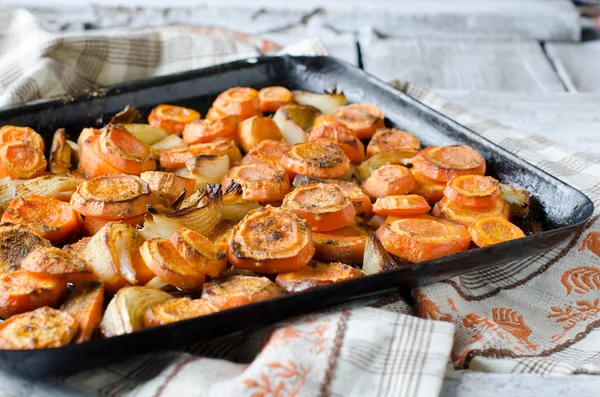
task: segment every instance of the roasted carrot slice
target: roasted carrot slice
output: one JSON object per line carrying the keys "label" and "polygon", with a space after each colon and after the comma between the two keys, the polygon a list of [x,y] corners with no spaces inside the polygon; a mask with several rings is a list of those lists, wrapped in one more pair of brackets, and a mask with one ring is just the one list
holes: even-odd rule
{"label": "roasted carrot slice", "polygon": [[241,153],[233,140],[218,140],[216,141],[207,143],[191,145],[187,148],[166,150],[160,153],[160,163],[161,167],[168,171],[177,170],[185,167],[186,161],[195,156],[200,155],[211,155],[220,156],[227,155],[231,163],[241,162],[242,158]]}
{"label": "roasted carrot slice", "polygon": [[171,236],[170,240],[176,249],[181,255],[186,260],[199,271],[212,277],[217,277],[221,275],[227,264],[225,251],[220,249],[207,238],[200,234],[187,228],[184,228],[177,231]]}
{"label": "roasted carrot slice", "polygon": [[430,178],[426,177],[418,172],[413,168],[411,168],[411,172],[417,182],[417,186],[410,192],[412,193],[424,197],[428,203],[435,203],[443,198],[443,192],[447,184],[440,182],[438,182]]}
{"label": "roasted carrot slice", "polygon": [[51,148],[49,162],[49,170],[55,174],[66,174],[71,166],[71,158],[72,150],[67,141],[67,136],[64,129],[60,128],[54,132]]}
{"label": "roasted carrot slice", "polygon": [[296,272],[280,273],[274,282],[280,287],[290,293],[300,292],[314,288],[361,277],[363,276],[363,272],[359,269],[353,267],[343,263],[328,263],[314,262]]}
{"label": "roasted carrot slice", "polygon": [[144,315],[144,327],[151,327],[168,324],[217,312],[219,309],[204,299],[192,299],[186,297],[182,298],[172,299],[155,306],[147,309]]}
{"label": "roasted carrot slice", "polygon": [[440,182],[448,182],[453,176],[466,175],[485,175],[486,165],[485,159],[480,154],[470,147],[465,145],[456,145],[454,146],[431,146],[419,152],[413,160],[413,167],[417,171],[425,176]]}
{"label": "roasted carrot slice", "polygon": [[4,125],[0,130],[0,146],[2,146],[16,141],[25,142],[39,151],[43,153],[45,148],[43,139],[40,134],[31,128],[27,127],[23,127],[8,125]]}
{"label": "roasted carrot slice", "polygon": [[235,135],[239,121],[239,117],[234,115],[226,115],[223,117],[211,120],[212,119],[197,120],[186,125],[183,131],[183,142],[189,144],[204,143],[212,141],[218,138],[229,138]]}
{"label": "roasted carrot slice", "polygon": [[217,97],[213,104],[214,108],[223,113],[230,115],[238,115],[242,121],[243,120],[259,114],[260,110],[260,102],[257,91],[251,88],[245,87],[234,87],[223,92]]}
{"label": "roasted carrot slice", "polygon": [[394,164],[385,165],[372,172],[370,176],[363,182],[362,189],[370,196],[376,198],[384,197],[392,195],[403,195],[408,193],[414,189],[417,185],[415,180],[409,169],[403,166]]}
{"label": "roasted carrot slice", "polygon": [[222,186],[228,186],[235,181],[242,186],[242,198],[247,201],[271,203],[281,201],[290,190],[290,183],[287,175],[282,167],[265,164],[251,164],[234,167],[227,173],[222,182]]}
{"label": "roasted carrot slice", "polygon": [[510,208],[507,202],[500,196],[490,205],[486,207],[473,208],[460,205],[444,197],[433,207],[432,214],[435,216],[440,217],[461,225],[468,227],[475,222],[478,218],[482,216],[495,214],[504,218],[508,219],[510,215]]}
{"label": "roasted carrot slice", "polygon": [[53,277],[49,277],[29,272],[22,269],[0,276],[0,318],[5,319],[19,313],[30,311],[43,306],[58,306],[66,294],[67,288],[67,281]]}
{"label": "roasted carrot slice", "polygon": [[314,253],[314,247],[309,226],[305,221],[293,212],[285,208],[276,208],[269,205],[249,212],[244,219],[235,226],[231,236],[227,255],[230,263],[239,268],[269,274],[298,270],[309,263]]}
{"label": "roasted carrot slice", "polygon": [[334,230],[349,225],[356,215],[356,211],[353,203],[349,197],[345,195],[337,185],[331,184],[315,183],[317,184],[301,185],[287,195],[283,202],[283,207],[291,210],[301,217],[305,219],[312,231],[317,231],[324,232]]}
{"label": "roasted carrot slice", "polygon": [[376,214],[384,216],[392,215],[401,217],[417,215],[427,213],[431,208],[427,202],[426,199],[418,195],[412,194],[410,195],[397,195],[378,198],[373,206],[373,210]]}
{"label": "roasted carrot slice", "polygon": [[282,106],[291,103],[293,95],[287,88],[279,86],[272,86],[261,89],[258,94],[259,99],[260,103],[260,108],[259,106],[261,112],[275,112]]}
{"label": "roasted carrot slice", "polygon": [[315,248],[315,258],[321,261],[328,262],[340,262],[350,264],[360,264],[363,260],[365,245],[369,234],[364,228],[354,225],[350,225],[339,229],[327,232],[313,232],[312,237]]}
{"label": "roasted carrot slice", "polygon": [[31,252],[40,247],[51,247],[51,243],[47,240],[43,238],[33,229],[26,225],[6,223],[0,223],[0,274],[13,271],[19,269],[21,261]]}
{"label": "roasted carrot slice", "polygon": [[187,124],[200,119],[200,113],[194,110],[187,108],[173,105],[161,104],[154,108],[151,112],[148,118],[149,124],[155,127],[161,128],[170,133],[181,135],[184,129]]}
{"label": "roasted carrot slice", "polygon": [[[77,276],[93,276],[89,278],[95,278],[88,268],[85,260],[81,258],[74,253],[54,247],[41,247],[31,252],[21,263],[22,268],[30,272],[50,276],[62,276],[67,277],[70,281],[77,279]],[[69,276],[74,276],[74,278],[69,278]]]}
{"label": "roasted carrot slice", "polygon": [[479,175],[464,175],[454,177],[448,182],[443,195],[457,204],[473,208],[477,208],[488,207],[494,203],[501,194],[499,182],[495,178]]}
{"label": "roasted carrot slice", "polygon": [[157,167],[152,148],[141,141],[123,127],[110,124],[103,129],[99,139],[100,150],[104,158],[123,173],[138,175],[142,172],[147,171],[152,171]]}
{"label": "roasted carrot slice", "polygon": [[80,184],[71,198],[71,204],[74,210],[84,215],[99,218],[113,220],[125,219],[135,217],[146,213],[148,205],[154,204],[154,198],[147,182],[134,175],[116,174],[111,174],[94,178]]}
{"label": "roasted carrot slice", "polygon": [[421,262],[460,252],[468,249],[472,238],[463,226],[441,219],[426,215],[416,217],[395,219],[391,222],[384,223],[375,233],[387,251],[409,262]]}
{"label": "roasted carrot slice", "polygon": [[242,148],[246,153],[263,141],[271,139],[274,140],[281,140],[283,137],[279,128],[271,117],[254,116],[239,123],[235,136]]}
{"label": "roasted carrot slice", "polygon": [[150,190],[156,195],[165,199],[168,206],[180,198],[181,194],[185,191],[185,198],[189,197],[194,191],[196,182],[194,178],[188,178],[173,174],[173,173],[157,171],[148,171],[141,174],[140,178],[148,183]]}
{"label": "roasted carrot slice", "polygon": [[351,129],[359,139],[370,139],[377,130],[384,127],[384,114],[376,106],[369,104],[353,104],[340,107],[334,112],[334,116],[341,122]]}
{"label": "roasted carrot slice", "polygon": [[281,160],[283,167],[289,171],[303,175],[327,179],[340,177],[350,170],[350,160],[338,145],[328,141],[313,141],[307,143],[295,145],[288,151],[283,154]]}
{"label": "roasted carrot slice", "polygon": [[467,229],[470,234],[473,241],[478,247],[484,247],[495,244],[501,243],[507,241],[525,237],[524,232],[518,227],[510,222],[504,217],[495,215],[485,216],[486,215],[480,217],[472,224]]}
{"label": "roasted carrot slice", "polygon": [[228,116],[228,114],[217,109],[213,107],[211,107],[207,112],[205,118],[205,119],[210,120],[215,120]]}
{"label": "roasted carrot slice", "polygon": [[0,324],[0,349],[17,350],[26,350],[61,347],[69,344],[75,335],[78,329],[78,325],[74,318],[69,314],[49,307],[41,307],[30,312],[17,315]]}
{"label": "roasted carrot slice", "polygon": [[49,240],[55,244],[62,242],[70,238],[78,236],[82,225],[82,220],[79,214],[72,209],[71,204],[52,198],[34,195],[30,195],[20,198],[14,199],[2,216],[2,222],[27,225],[33,229],[41,236]]}
{"label": "roasted carrot slice", "polygon": [[91,237],[83,237],[78,241],[72,244],[70,244],[63,246],[63,250],[70,252],[85,260],[85,255],[84,251],[87,245],[91,239]]}
{"label": "roasted carrot slice", "polygon": [[140,248],[141,255],[147,267],[157,276],[166,282],[176,287],[189,291],[197,290],[205,281],[205,274],[201,272],[185,260],[171,242],[165,239],[159,238],[153,238],[144,242]]}
{"label": "roasted carrot slice", "polygon": [[266,277],[236,276],[231,276],[211,282],[205,284],[202,289],[202,298],[218,308],[222,310],[242,306],[248,304],[257,302],[284,295],[286,292]]}
{"label": "roasted carrot slice", "polygon": [[227,251],[229,245],[229,241],[231,237],[233,229],[237,222],[229,220],[222,220],[206,237],[214,244],[217,249],[223,251]]}
{"label": "roasted carrot slice", "polygon": [[19,141],[14,141],[0,146],[0,177],[4,177],[8,176],[13,179],[29,179],[41,175],[45,170],[47,164],[43,152],[38,149],[27,142]]}
{"label": "roasted carrot slice", "polygon": [[[244,157],[241,162],[241,165],[265,163],[274,166],[282,166],[281,160],[283,153],[291,149],[292,146],[289,143],[270,139],[267,139],[252,148]],[[285,170],[290,180],[293,180],[296,174],[290,170]]]}
{"label": "roasted carrot slice", "polygon": [[[90,216],[85,216],[82,227],[81,232],[82,236],[92,236],[96,234],[100,229],[108,223],[112,222],[115,220],[106,219]],[[140,226],[144,224],[146,214],[142,214],[129,218],[118,219],[119,221],[136,226]]]}
{"label": "roasted carrot slice", "polygon": [[366,153],[368,158],[376,154],[393,150],[406,149],[421,149],[421,141],[411,133],[393,128],[383,128],[376,131],[367,146],[367,150]]}
{"label": "roasted carrot slice", "polygon": [[340,147],[348,157],[353,164],[359,164],[363,162],[365,158],[365,150],[362,143],[354,134],[351,130],[342,123],[334,121],[322,124],[319,126],[313,128],[308,139],[312,141],[323,139],[332,141]]}
{"label": "roasted carrot slice", "polygon": [[72,340],[76,343],[82,343],[87,341],[91,338],[98,328],[101,322],[104,297],[104,291],[103,282],[96,280],[90,281],[82,281],[75,283],[74,289],[60,308],[60,310],[71,315],[78,324],[78,329]]}
{"label": "roasted carrot slice", "polygon": [[97,130],[90,129],[86,129],[80,136],[78,141],[80,146],[80,157],[77,172],[83,175],[87,178],[93,178],[108,174],[118,174],[122,172],[110,163],[106,159],[101,152],[99,141],[99,134],[94,133]]}

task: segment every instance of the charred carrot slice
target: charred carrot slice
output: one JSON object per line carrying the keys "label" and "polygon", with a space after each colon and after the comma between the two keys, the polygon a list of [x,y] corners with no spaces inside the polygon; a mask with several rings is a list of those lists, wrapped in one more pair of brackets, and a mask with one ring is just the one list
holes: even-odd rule
{"label": "charred carrot slice", "polygon": [[277,276],[275,283],[280,287],[290,293],[300,292],[314,288],[361,277],[363,274],[361,270],[343,263],[326,263],[314,262],[296,272],[282,273]]}
{"label": "charred carrot slice", "polygon": [[113,220],[125,219],[135,217],[146,213],[148,205],[152,205],[154,201],[151,191],[147,182],[134,175],[116,174],[97,177],[80,184],[71,198],[71,204],[74,210],[84,215],[99,218]]}
{"label": "charred carrot slice", "polygon": [[392,215],[401,217],[408,216],[412,216],[427,213],[431,208],[427,202],[426,199],[418,195],[412,194],[410,195],[402,195],[390,196],[378,198],[373,206],[373,210],[376,214],[384,216]]}
{"label": "charred carrot slice", "polygon": [[427,177],[435,180],[439,182],[448,182],[453,176],[468,175],[484,175],[486,168],[486,163],[484,158],[471,147],[464,145],[458,145],[454,146],[431,146],[419,152],[413,161],[413,166],[415,170]]}
{"label": "charred carrot slice", "polygon": [[421,149],[421,141],[411,133],[393,128],[383,128],[376,131],[367,146],[367,157],[370,157],[376,154],[389,151],[403,149]]}
{"label": "charred carrot slice", "polygon": [[1,223],[0,226],[0,253],[0,273],[4,273],[13,271],[19,269],[21,261],[31,252],[40,247],[51,247],[51,243],[42,237],[33,229],[26,225],[6,223]]}
{"label": "charred carrot slice", "polygon": [[21,267],[29,272],[52,276],[90,275],[90,271],[87,266],[85,260],[73,253],[54,247],[42,247],[31,252],[21,263]]}
{"label": "charred carrot slice", "polygon": [[188,108],[165,104],[161,104],[154,108],[151,112],[148,118],[149,124],[155,127],[163,129],[170,133],[181,134],[187,124],[200,119],[200,113],[194,110]]}
{"label": "charred carrot slice", "polygon": [[283,137],[279,128],[271,117],[254,116],[239,123],[235,136],[242,148],[246,153],[265,140],[281,140]]}
{"label": "charred carrot slice", "polygon": [[259,107],[261,112],[274,112],[278,110],[282,106],[291,103],[293,95],[287,88],[279,86],[272,86],[261,89],[258,94],[260,105]]}
{"label": "charred carrot slice", "polygon": [[4,177],[8,176],[13,179],[29,179],[41,175],[45,170],[47,164],[43,152],[38,149],[27,142],[19,141],[14,141],[1,146],[0,149],[0,177]]}
{"label": "charred carrot slice", "polygon": [[333,115],[341,122],[351,129],[359,139],[370,139],[377,130],[384,127],[384,114],[376,106],[369,104],[352,104],[337,108]]}
{"label": "charred carrot slice", "polygon": [[324,232],[334,230],[348,225],[354,219],[356,212],[353,202],[342,191],[336,184],[329,184],[317,183],[308,185],[301,185],[287,195],[283,202],[283,207],[291,210],[301,217],[305,219],[312,231],[317,231]]}
{"label": "charred carrot slice", "polygon": [[103,130],[99,138],[99,142],[100,150],[104,158],[123,173],[138,175],[142,172],[147,171],[152,171],[157,167],[152,148],[141,141],[123,127],[109,124]]}
{"label": "charred carrot slice", "polygon": [[251,88],[245,87],[234,87],[223,92],[217,97],[212,106],[219,111],[228,115],[234,115],[239,116],[241,120],[260,114],[260,102],[257,91]]}
{"label": "charred carrot slice", "polygon": [[52,198],[34,195],[30,195],[25,197],[14,199],[2,216],[2,222],[27,225],[33,229],[41,236],[56,244],[77,236],[81,229],[82,220],[79,214],[73,210],[70,204]]}
{"label": "charred carrot slice", "polygon": [[344,152],[353,164],[359,164],[363,162],[365,158],[365,150],[362,143],[354,134],[350,129],[343,124],[338,122],[329,122],[331,123],[326,123],[312,129],[309,138],[311,141],[323,139],[332,141],[338,145]]}
{"label": "charred carrot slice", "polygon": [[350,160],[338,145],[328,141],[315,141],[306,143],[295,145],[288,151],[283,154],[281,160],[283,167],[289,171],[299,174],[309,176],[328,179],[337,178],[345,174],[350,168]]}
{"label": "charred carrot slice", "polygon": [[468,227],[476,221],[479,217],[494,214],[502,217],[508,219],[510,215],[510,208],[507,202],[500,196],[490,205],[486,207],[474,208],[462,206],[444,197],[433,207],[432,214],[435,216],[440,217],[461,225]]}
{"label": "charred carrot slice", "polygon": [[73,342],[78,343],[88,342],[99,327],[102,317],[102,313],[104,297],[104,289],[102,281],[93,281],[83,281],[76,283],[74,289],[60,308],[61,311],[70,314],[75,320],[78,325],[78,329],[73,338]]}
{"label": "charred carrot slice", "polygon": [[484,247],[495,244],[524,237],[526,236],[521,229],[507,220],[507,219],[501,216],[493,215],[479,217],[475,222],[468,227],[468,230],[474,243],[479,247]]}
{"label": "charred carrot slice", "polygon": [[366,230],[361,227],[354,225],[350,225],[339,229],[327,232],[313,232],[312,236],[315,247],[315,258],[321,261],[328,262],[340,262],[350,264],[360,264],[363,260],[365,245],[369,235]]}
{"label": "charred carrot slice", "polygon": [[186,161],[195,156],[200,155],[209,155],[220,156],[227,155],[231,163],[241,162],[242,158],[241,153],[233,140],[218,140],[213,142],[200,144],[191,145],[187,148],[166,150],[160,153],[160,163],[161,167],[168,171],[177,170],[185,167]]}
{"label": "charred carrot slice", "polygon": [[491,205],[497,200],[501,193],[499,183],[495,178],[478,175],[464,175],[455,177],[448,181],[447,186],[444,191],[444,196],[458,204],[469,207],[476,208],[486,207]]}
{"label": "charred carrot slice", "polygon": [[228,186],[235,181],[242,186],[242,198],[247,201],[271,203],[281,201],[290,190],[290,183],[287,175],[282,167],[267,165],[269,164],[252,164],[248,165],[243,165],[232,168],[223,179],[222,186]]}
{"label": "charred carrot slice", "polygon": [[110,163],[101,153],[99,141],[99,134],[96,134],[93,129],[87,129],[87,131],[82,132],[78,141],[80,146],[80,157],[77,172],[83,175],[87,178],[93,178],[108,174],[118,174],[122,172]]}
{"label": "charred carrot slice", "polygon": [[0,146],[2,146],[14,142],[18,141],[27,143],[34,148],[43,153],[45,148],[43,138],[36,131],[31,128],[27,127],[23,127],[8,125],[4,125],[0,130]]}
{"label": "charred carrot slice", "polygon": [[172,299],[153,307],[147,309],[144,315],[144,327],[151,327],[168,324],[217,312],[220,309],[203,299],[192,299],[186,297],[182,298]]}
{"label": "charred carrot slice", "polygon": [[314,247],[309,226],[305,221],[293,212],[285,208],[276,208],[268,205],[249,212],[244,219],[235,226],[229,242],[228,261],[238,268],[269,274],[298,270],[309,263],[314,253]]}
{"label": "charred carrot slice", "polygon": [[232,276],[204,284],[202,291],[202,298],[221,310],[242,306],[248,304],[257,302],[284,295],[284,291],[269,279],[265,277],[237,276]]}
{"label": "charred carrot slice", "polygon": [[[85,216],[82,227],[81,232],[83,236],[92,236],[96,234],[100,229],[108,223],[112,222],[115,220],[106,219],[90,216]],[[145,218],[145,214],[141,214],[130,218],[119,219],[119,221],[129,224],[137,226],[143,225]]]}
{"label": "charred carrot slice", "polygon": [[185,260],[170,241],[160,238],[153,238],[144,242],[140,248],[141,255],[147,267],[157,276],[166,282],[176,287],[189,291],[197,290],[205,282],[205,274],[201,272]]}
{"label": "charred carrot slice", "polygon": [[417,217],[396,219],[389,223],[385,223],[376,231],[376,235],[386,250],[404,260],[411,262],[421,262],[460,252],[468,249],[472,238],[463,226],[441,219],[426,215],[422,215]]}
{"label": "charred carrot slice", "polygon": [[70,343],[78,329],[78,325],[74,318],[69,314],[49,307],[42,307],[33,311],[17,315],[0,324],[0,348],[12,350],[25,350],[62,347]]}
{"label": "charred carrot slice", "polygon": [[61,279],[39,275],[22,269],[14,272],[5,274],[0,277],[0,318],[5,319],[19,313],[27,312],[43,306],[52,306],[56,307],[61,302],[65,295],[67,290],[67,282]]}
{"label": "charred carrot slice", "polygon": [[370,196],[376,198],[384,197],[392,195],[403,195],[408,193],[414,189],[417,185],[416,181],[410,171],[405,167],[400,165],[390,164],[379,168],[371,173],[371,175],[362,183],[362,189]]}
{"label": "charred carrot slice", "polygon": [[183,228],[175,232],[170,239],[175,248],[181,255],[188,262],[199,271],[212,277],[217,277],[222,274],[227,264],[225,251],[220,249],[207,238],[200,234],[187,228]]}
{"label": "charred carrot slice", "polygon": [[212,141],[218,138],[229,138],[235,135],[239,121],[239,116],[226,115],[223,117],[211,120],[212,119],[197,120],[186,125],[183,131],[183,142],[187,144],[204,143]]}

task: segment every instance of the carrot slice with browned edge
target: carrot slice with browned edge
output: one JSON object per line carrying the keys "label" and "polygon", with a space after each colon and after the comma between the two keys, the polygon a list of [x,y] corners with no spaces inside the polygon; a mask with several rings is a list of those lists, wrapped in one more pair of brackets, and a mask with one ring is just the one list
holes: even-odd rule
{"label": "carrot slice with browned edge", "polygon": [[29,272],[22,269],[0,276],[0,318],[5,319],[19,313],[30,311],[43,306],[50,306],[54,307],[58,306],[65,296],[67,289],[67,281],[55,277],[51,277]]}
{"label": "carrot slice with browned edge", "polygon": [[337,185],[331,184],[315,183],[317,184],[301,185],[287,195],[283,202],[283,207],[291,210],[301,217],[304,218],[313,231],[319,231],[324,232],[334,230],[348,225],[354,219],[356,212],[353,202],[342,191]]}
{"label": "carrot slice with browned edge", "polygon": [[251,164],[231,168],[222,180],[222,186],[228,186],[235,181],[242,186],[242,198],[247,201],[271,203],[281,201],[290,190],[290,184],[289,179],[283,168],[279,166],[273,166],[266,164]]}
{"label": "carrot slice with browned edge", "polygon": [[37,273],[48,276],[64,276],[70,281],[77,279],[78,276],[91,276],[89,278],[96,278],[93,273],[89,270],[85,261],[74,253],[54,247],[41,247],[31,252],[21,263],[21,267],[26,270],[33,273]]}
{"label": "carrot slice with browned edge", "polygon": [[417,186],[410,192],[412,193],[424,197],[428,203],[435,203],[443,198],[443,192],[446,186],[446,183],[436,181],[423,175],[415,170],[414,168],[409,169],[417,182]]}
{"label": "carrot slice with browned edge", "polygon": [[376,131],[369,142],[366,152],[367,157],[370,157],[376,154],[393,150],[406,149],[421,149],[421,141],[414,135],[408,132],[392,128],[383,128]]}
{"label": "carrot slice with browned edge", "polygon": [[285,291],[283,290],[266,277],[238,276],[230,276],[211,282],[205,284],[202,289],[202,298],[221,310],[240,306],[261,301],[280,296],[285,295]]}
{"label": "carrot slice with browned edge", "polygon": [[258,92],[254,89],[246,87],[234,87],[222,92],[216,99],[213,104],[213,107],[219,111],[228,115],[234,115],[239,116],[241,120],[260,114],[260,101],[258,96]]}
{"label": "carrot slice with browned edge", "polygon": [[510,207],[506,201],[500,196],[490,205],[485,207],[474,208],[463,206],[452,201],[445,197],[435,204],[431,213],[435,216],[440,217],[461,225],[468,227],[480,217],[482,216],[495,214],[504,218],[508,219],[510,215]]}
{"label": "carrot slice with browned edge", "polygon": [[228,261],[238,268],[250,270],[260,273],[272,274],[297,270],[307,265],[313,257],[314,249],[310,229],[305,220],[286,208],[276,208],[269,205],[249,212],[244,219],[235,226],[229,242]]}
{"label": "carrot slice with browned edge", "polygon": [[350,264],[358,264],[362,263],[364,254],[365,246],[369,234],[364,228],[354,225],[350,225],[339,229],[327,232],[313,232],[312,237],[315,248],[315,259],[326,262],[340,262]]}
{"label": "carrot slice with browned edge", "polygon": [[416,217],[395,219],[391,222],[383,224],[375,233],[386,250],[404,260],[411,262],[421,262],[460,252],[469,249],[471,238],[465,227],[452,222],[426,215]]}
{"label": "carrot slice with browned edge", "polygon": [[207,238],[200,234],[187,228],[184,228],[177,231],[171,236],[170,240],[176,249],[181,255],[186,260],[199,271],[212,277],[217,277],[221,275],[227,264],[225,251],[221,250]]}
{"label": "carrot slice with browned edge", "polygon": [[30,195],[12,200],[9,206],[2,216],[2,222],[27,225],[33,229],[41,236],[49,240],[54,244],[57,244],[78,236],[82,225],[82,218],[69,204],[53,198],[34,195]]}
{"label": "carrot slice with browned edge", "polygon": [[525,237],[524,232],[518,227],[510,222],[502,216],[491,215],[489,216],[481,216],[472,224],[468,227],[468,231],[470,234],[474,243],[479,247],[484,247],[520,238]]}
{"label": "carrot slice with browned edge", "polygon": [[207,143],[191,145],[187,148],[166,150],[160,153],[160,163],[161,167],[168,171],[172,171],[185,167],[186,161],[195,156],[200,155],[211,155],[220,156],[227,155],[231,163],[241,162],[242,158],[241,153],[233,140],[218,140],[216,141]]}
{"label": "carrot slice with browned edge", "polygon": [[19,269],[21,261],[31,252],[40,247],[51,247],[51,243],[42,237],[31,228],[26,225],[6,223],[0,223],[0,274],[13,271]]}
{"label": "carrot slice with browned edge", "polygon": [[81,134],[78,140],[78,143],[80,147],[80,157],[77,171],[87,178],[93,178],[108,174],[117,174],[121,173],[121,170],[109,163],[100,151],[99,138],[100,134],[98,130],[90,129],[85,129]]}
{"label": "carrot slice with browned edge", "polygon": [[142,172],[147,171],[153,171],[156,167],[156,162],[152,148],[141,141],[128,131],[121,126],[110,124],[103,128],[102,132],[98,139],[101,154],[104,158],[123,173],[138,175]]}
{"label": "carrot slice with browned edge", "polygon": [[350,129],[340,122],[332,121],[334,122],[325,123],[313,128],[310,134],[309,140],[313,141],[323,139],[332,141],[340,147],[348,157],[353,164],[359,164],[363,162],[365,158],[365,150],[362,143],[354,134]]}
{"label": "carrot slice with browned edge", "polygon": [[279,86],[272,86],[261,89],[258,94],[260,105],[260,112],[275,112],[282,106],[291,103],[293,95],[287,88]]}
{"label": "carrot slice with browned edge", "polygon": [[226,138],[233,137],[236,132],[239,121],[239,117],[234,115],[226,115],[223,117],[211,120],[212,119],[197,120],[186,125],[183,131],[183,142],[187,144],[206,143],[214,140],[218,138]]}
{"label": "carrot slice with browned edge", "polygon": [[14,141],[0,146],[0,177],[4,177],[8,176],[13,179],[29,179],[41,175],[45,170],[47,165],[43,152],[38,149],[28,142],[18,141]]}
{"label": "carrot slice with browned edge", "polygon": [[440,182],[448,182],[453,176],[466,175],[485,175],[486,165],[485,159],[480,154],[470,147],[465,145],[456,145],[454,146],[430,146],[420,151],[413,160],[413,165],[414,169],[425,176]]}
{"label": "carrot slice with browned edge", "polygon": [[170,205],[178,199],[185,190],[185,198],[189,197],[194,191],[196,181],[192,178],[188,178],[173,174],[173,173],[157,171],[148,171],[141,174],[140,178],[148,183],[150,190],[156,195],[165,199],[167,205]]}
{"label": "carrot slice with browned edge", "polygon": [[[241,162],[242,165],[265,163],[274,166],[283,166],[281,160],[283,153],[291,149],[292,146],[289,143],[270,139],[267,139],[252,148],[243,158]],[[295,173],[286,169],[286,172],[291,182],[295,176]]]}
{"label": "carrot slice with browned edge", "polygon": [[373,206],[373,210],[376,214],[384,216],[392,215],[401,217],[406,216],[412,216],[427,213],[431,208],[427,202],[426,199],[418,195],[413,194],[409,195],[397,195],[378,198]]}
{"label": "carrot slice with browned edge", "polygon": [[313,141],[307,143],[295,145],[288,151],[282,155],[281,161],[284,168],[297,174],[327,179],[338,178],[350,170],[350,160],[339,146],[329,141]]}
{"label": "carrot slice with browned edge", "polygon": [[362,188],[370,197],[378,198],[393,195],[403,195],[408,193],[414,189],[417,185],[415,179],[407,167],[394,164],[389,164],[381,167],[372,172],[370,176],[362,183]]}
{"label": "carrot slice with browned edge", "polygon": [[369,104],[353,104],[340,107],[334,112],[334,116],[341,122],[351,129],[359,139],[370,139],[377,130],[384,127],[384,114],[376,106]]}
{"label": "carrot slice with browned edge", "polygon": [[29,127],[25,127],[6,125],[0,128],[0,146],[8,144],[14,142],[19,141],[28,143],[39,151],[43,153],[45,148],[44,142],[42,137],[36,131]]}
{"label": "carrot slice with browned edge", "polygon": [[83,237],[78,241],[72,244],[65,245],[62,249],[66,251],[70,252],[85,260],[85,255],[84,251],[87,245],[91,239],[91,237]]}
{"label": "carrot slice with browned edge", "polygon": [[[85,216],[81,230],[82,236],[92,236],[96,234],[100,229],[108,223],[115,221],[110,219],[106,219],[90,216]],[[118,219],[119,221],[136,226],[140,226],[144,224],[146,214],[142,214],[129,218]]]}
{"label": "carrot slice with browned edge", "polygon": [[361,277],[363,276],[363,272],[359,269],[353,267],[343,263],[328,263],[314,262],[296,272],[280,273],[274,282],[280,287],[290,293],[294,293],[303,291],[314,288]]}
{"label": "carrot slice with browned edge", "polygon": [[0,324],[0,349],[15,350],[26,350],[61,347],[69,344],[75,335],[78,329],[78,325],[74,318],[69,314],[49,307],[41,307],[30,312],[17,315]]}
{"label": "carrot slice with browned edge", "polygon": [[104,297],[104,291],[103,282],[96,280],[90,281],[80,281],[76,283],[74,289],[60,308],[60,310],[71,315],[78,324],[78,330],[74,336],[73,341],[76,343],[82,343],[88,341],[93,335],[99,327],[102,318],[102,314]]}
{"label": "carrot slice with browned edge", "polygon": [[184,320],[214,313],[220,310],[205,299],[192,299],[185,297],[183,298],[172,299],[155,306],[147,309],[144,315],[144,327],[151,327],[168,324]]}
{"label": "carrot slice with browned edge", "polygon": [[201,115],[196,111],[188,108],[166,104],[162,104],[153,108],[148,118],[149,124],[155,127],[161,128],[170,133],[181,135],[184,129],[187,124],[200,119]]}
{"label": "carrot slice with browned edge", "polygon": [[277,140],[281,140],[283,137],[279,128],[271,117],[254,116],[239,123],[239,124],[235,133],[236,140],[241,146],[244,151],[248,152],[262,141],[270,139]]}
{"label": "carrot slice with browned edge", "polygon": [[495,178],[478,175],[464,175],[454,177],[448,182],[444,192],[444,196],[456,203],[467,207],[478,208],[487,207],[493,204],[501,194],[499,182]]}

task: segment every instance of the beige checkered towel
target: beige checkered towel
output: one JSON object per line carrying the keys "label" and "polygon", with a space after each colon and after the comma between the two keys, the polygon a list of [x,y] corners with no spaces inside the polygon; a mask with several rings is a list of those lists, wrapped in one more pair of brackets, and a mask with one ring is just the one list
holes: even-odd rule
{"label": "beige checkered towel", "polygon": [[[206,343],[185,347],[184,351],[149,354],[103,368],[63,377],[57,380],[76,389],[108,395],[153,396],[437,396],[448,361],[457,367],[500,372],[529,372],[559,374],[600,372],[600,332],[593,330],[600,322],[600,223],[596,216],[587,229],[566,245],[533,258],[471,273],[412,292],[418,307],[410,309],[398,295],[294,319],[250,333],[242,333]],[[277,45],[257,38],[220,29],[181,27],[112,31],[56,36],[44,31],[26,11],[5,11],[0,13],[0,106],[155,75],[166,74],[280,50]],[[421,88],[405,83],[398,87],[431,107],[577,187],[600,204],[600,159],[589,155],[572,152],[538,136],[527,135],[473,116]],[[26,383],[1,373],[0,388],[27,387],[31,395],[42,396],[55,389],[48,383]],[[322,54],[326,52],[318,40],[309,40],[281,51],[296,54]]]}

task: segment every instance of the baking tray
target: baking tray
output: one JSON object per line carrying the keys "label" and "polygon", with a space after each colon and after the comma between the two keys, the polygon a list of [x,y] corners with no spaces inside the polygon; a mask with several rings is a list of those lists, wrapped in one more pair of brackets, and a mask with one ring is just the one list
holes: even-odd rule
{"label": "baking tray", "polygon": [[584,194],[495,145],[471,131],[353,66],[330,57],[285,57],[254,58],[188,72],[124,84],[81,94],[14,106],[0,111],[0,125],[9,124],[30,126],[43,135],[49,148],[53,131],[62,127],[74,138],[84,127],[101,126],[127,105],[133,105],[147,115],[151,108],[161,103],[179,104],[205,112],[219,93],[234,86],[250,86],[258,89],[266,86],[279,85],[302,90],[320,92],[335,85],[344,91],[350,102],[365,102],[375,104],[385,113],[388,125],[413,132],[427,145],[467,144],[473,147],[487,159],[488,173],[501,181],[530,189],[539,205],[534,210],[545,231],[524,238],[416,264],[402,268],[245,306],[164,326],[139,331],[131,334],[52,349],[21,351],[0,350],[0,368],[34,377],[71,372],[100,365],[136,354],[170,348],[196,341],[254,328],[295,316],[358,299],[435,282],[473,270],[481,269],[545,252],[573,236],[577,230],[593,214],[593,204]]}

